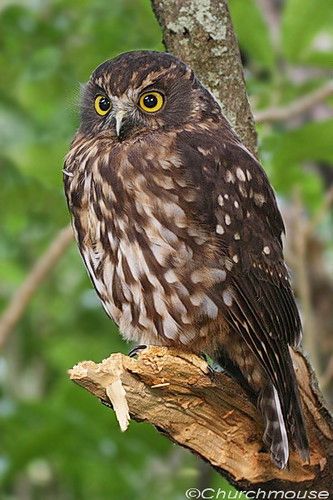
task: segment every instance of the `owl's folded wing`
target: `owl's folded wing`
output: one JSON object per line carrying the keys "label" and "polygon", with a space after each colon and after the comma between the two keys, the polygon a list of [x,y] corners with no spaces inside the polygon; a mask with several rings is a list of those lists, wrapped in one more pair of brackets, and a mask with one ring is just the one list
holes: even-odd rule
{"label": "owl's folded wing", "polygon": [[223,297],[224,316],[233,331],[237,331],[256,355],[261,365],[278,390],[281,395],[288,393],[287,387],[290,370],[289,364],[288,345],[297,346],[301,339],[301,324],[297,308],[290,285],[288,273],[283,258],[281,237],[284,230],[283,222],[276,203],[275,197],[265,173],[253,156],[235,139],[222,143],[217,159],[217,150],[212,149],[212,156],[206,155],[201,173],[202,194],[206,201],[206,207],[211,208],[211,215],[221,251],[226,258],[226,265],[229,269]]}

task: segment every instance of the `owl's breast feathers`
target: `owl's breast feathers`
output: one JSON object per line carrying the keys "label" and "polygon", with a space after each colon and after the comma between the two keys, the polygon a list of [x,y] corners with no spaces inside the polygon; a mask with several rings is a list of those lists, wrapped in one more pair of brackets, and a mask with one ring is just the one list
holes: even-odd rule
{"label": "owl's breast feathers", "polygon": [[99,140],[89,142],[79,135],[75,139],[65,164],[65,188],[78,244],[90,276],[108,314],[118,323],[123,334],[126,338],[154,343],[194,345],[203,343],[208,332],[208,323],[220,317],[214,328],[220,331],[224,322],[218,306],[212,299],[214,285],[226,280],[226,272],[221,264],[221,256],[213,230],[214,224],[208,224],[202,210],[197,210],[196,205],[204,207],[201,190],[185,171],[181,157],[175,149],[177,134],[169,132],[153,136],[146,141],[125,141],[121,143]]}
{"label": "owl's breast feathers", "polygon": [[264,328],[270,344],[279,342],[280,337],[291,343],[298,343],[300,332],[298,313],[291,293],[282,254],[281,236],[283,225],[273,194],[263,170],[237,140],[226,124],[207,123],[190,124],[178,131],[165,131],[142,138],[120,142],[103,137],[89,140],[78,134],[67,157],[65,167],[65,188],[80,250],[96,289],[108,314],[116,321],[127,338],[158,343],[181,343],[202,348],[209,332],[210,349],[225,335],[228,326],[247,338],[251,348],[255,344],[265,358],[265,352],[251,329]]}

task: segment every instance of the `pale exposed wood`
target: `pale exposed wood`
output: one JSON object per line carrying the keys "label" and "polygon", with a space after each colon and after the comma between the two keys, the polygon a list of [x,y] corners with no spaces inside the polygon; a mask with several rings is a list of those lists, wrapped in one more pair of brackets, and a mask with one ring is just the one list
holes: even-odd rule
{"label": "pale exposed wood", "polygon": [[119,354],[112,355],[99,364],[89,361],[78,364],[70,372],[71,379],[105,402],[110,402],[107,394],[108,388],[118,380],[120,387],[124,390],[131,417],[136,420],[149,422],[175,442],[191,450],[206,460],[242,490],[260,488],[269,492],[272,488],[295,491],[304,491],[315,488],[330,491],[332,481],[331,474],[333,451],[333,423],[312,385],[310,372],[304,358],[296,352],[294,358],[301,390],[311,445],[311,458],[310,465],[303,464],[297,453],[292,451],[289,470],[279,470],[272,464],[269,453],[263,450],[261,417],[237,383],[224,373],[211,373],[205,361],[192,354],[161,347],[150,347],[143,351],[135,359]]}

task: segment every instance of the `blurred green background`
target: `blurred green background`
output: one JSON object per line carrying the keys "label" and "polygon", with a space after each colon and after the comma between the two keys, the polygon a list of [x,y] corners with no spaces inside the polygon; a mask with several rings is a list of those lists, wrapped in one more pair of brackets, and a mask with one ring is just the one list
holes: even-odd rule
{"label": "blurred green background", "polygon": [[[202,484],[212,487],[228,488],[222,478],[202,467],[195,457],[173,445],[147,425],[132,422],[128,431],[121,435],[113,414],[85,392],[68,381],[65,371],[81,359],[101,360],[111,352],[129,350],[98,303],[75,247],[71,245],[46,280],[38,289],[21,319],[5,341],[0,360],[0,499],[7,499],[152,499],[182,499],[187,488]],[[145,48],[162,50],[161,34],[148,0],[35,0],[1,1],[0,9],[0,305],[3,311],[34,263],[69,219],[62,188],[62,162],[78,122],[79,82],[85,82],[94,68],[102,61],[124,51]],[[306,299],[310,304],[305,323],[307,350],[316,349],[312,354],[329,402],[333,400],[332,379],[328,367],[332,364],[333,310],[332,258],[333,236],[329,193],[333,184],[333,133],[332,96],[301,114],[278,122],[258,124],[260,154],[292,229],[289,234],[288,253],[301,309]],[[250,99],[255,111],[285,105],[323,85],[333,76],[333,2],[329,0],[294,0],[230,0],[230,8],[241,48]],[[297,250],[293,242],[308,223],[312,231],[306,235],[304,261],[311,297],[304,296],[292,258]],[[294,207],[303,224],[295,229]],[[315,340],[310,327],[318,318]]]}

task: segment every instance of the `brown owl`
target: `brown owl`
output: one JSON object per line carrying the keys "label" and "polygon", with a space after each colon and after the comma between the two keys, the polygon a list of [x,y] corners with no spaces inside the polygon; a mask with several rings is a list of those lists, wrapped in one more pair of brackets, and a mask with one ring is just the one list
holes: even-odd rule
{"label": "brown owl", "polygon": [[288,462],[290,441],[294,443],[304,460],[308,460],[309,450],[297,383],[288,346],[298,346],[301,339],[301,324],[284,261],[281,237],[284,227],[272,189],[263,169],[234,133],[213,96],[203,86],[189,67],[168,53],[139,51],[124,54],[99,66],[92,75],[83,93],[80,126],[65,162],[64,175],[65,190],[79,248],[93,283],[107,313],[118,325],[124,338],[138,343],[172,346],[210,355],[241,383],[251,395],[256,397],[265,422],[264,442],[270,449],[273,461],[282,469]]}

